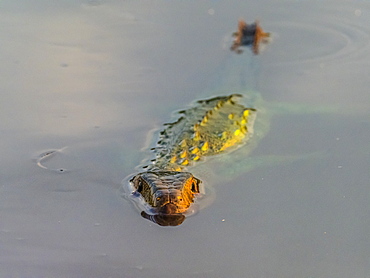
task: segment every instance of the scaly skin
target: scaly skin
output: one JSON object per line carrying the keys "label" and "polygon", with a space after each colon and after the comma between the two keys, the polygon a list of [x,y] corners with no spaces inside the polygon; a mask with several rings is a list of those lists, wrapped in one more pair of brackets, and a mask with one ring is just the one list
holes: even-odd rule
{"label": "scaly skin", "polygon": [[253,132],[253,125],[257,111],[252,108],[247,108],[236,102],[239,95],[235,95],[216,97],[211,99],[199,101],[194,107],[180,112],[182,116],[174,123],[166,124],[166,128],[160,132],[160,137],[157,146],[153,150],[155,157],[152,163],[143,167],[147,171],[138,174],[132,178],[131,182],[136,194],[140,194],[149,209],[142,212],[142,216],[160,225],[168,225],[173,226],[181,224],[186,219],[184,215],[194,201],[195,196],[199,193],[199,186],[201,182],[185,169],[206,157],[233,150],[248,140]]}

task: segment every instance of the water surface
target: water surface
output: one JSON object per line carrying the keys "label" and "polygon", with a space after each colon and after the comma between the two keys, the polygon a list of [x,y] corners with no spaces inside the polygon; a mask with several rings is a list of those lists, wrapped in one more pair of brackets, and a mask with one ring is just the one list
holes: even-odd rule
{"label": "water surface", "polygon": [[[1,264],[0,273],[2,277],[289,277],[367,277],[370,272],[369,173],[369,120],[370,4],[366,1],[207,1],[172,2],[168,1],[82,1],[2,1],[0,5],[1,62],[0,71],[1,160],[0,215]],[[170,119],[171,112],[207,95],[216,84],[215,77],[225,74],[225,66],[236,54],[229,52],[230,37],[240,17],[250,22],[258,18],[265,30],[273,34],[273,40],[258,57],[246,52],[246,87],[260,92],[269,107],[291,107],[272,117],[269,132],[259,143],[245,169],[227,181],[212,171],[219,167],[230,173],[237,165],[211,163],[204,178],[215,193],[215,201],[176,228],[162,228],[142,218],[131,203],[119,196],[120,180],[133,172],[146,153],[140,150],[147,145],[149,132]],[[48,169],[66,169],[63,173],[39,168],[35,161],[42,152],[59,149],[54,156],[42,161]],[[301,109],[312,113],[292,113],[293,107],[319,107],[337,108],[336,110]],[[253,157],[262,163],[248,167]],[[279,159],[289,156],[297,159]]]}

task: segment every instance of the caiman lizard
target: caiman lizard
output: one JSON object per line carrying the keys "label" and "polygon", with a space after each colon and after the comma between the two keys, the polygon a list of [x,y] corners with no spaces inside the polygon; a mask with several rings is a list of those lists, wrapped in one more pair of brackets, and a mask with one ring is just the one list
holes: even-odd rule
{"label": "caiman lizard", "polygon": [[[181,115],[177,121],[168,124],[160,133],[157,145],[151,149],[155,157],[151,162],[143,167],[144,171],[133,176],[130,180],[131,197],[139,200],[142,211],[140,215],[162,226],[174,226],[179,225],[183,222],[194,199],[200,192],[201,181],[187,171],[187,167],[192,165],[208,156],[212,156],[233,150],[249,140],[253,133],[253,125],[258,111],[252,107],[246,107],[238,103],[238,99],[242,97],[239,93],[225,96],[219,96],[199,101],[191,108],[179,112]],[[262,38],[267,37],[269,33],[264,33],[258,23],[247,25],[244,21],[239,21],[238,31],[234,33],[235,39],[231,50],[240,53],[239,46],[250,45],[254,53],[258,54],[258,47]]]}

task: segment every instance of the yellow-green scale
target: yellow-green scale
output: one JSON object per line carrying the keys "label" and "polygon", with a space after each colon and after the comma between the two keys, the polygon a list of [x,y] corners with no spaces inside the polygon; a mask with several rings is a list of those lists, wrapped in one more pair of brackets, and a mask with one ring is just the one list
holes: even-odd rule
{"label": "yellow-green scale", "polygon": [[242,105],[237,103],[237,98],[242,96],[233,94],[233,95],[213,98],[208,100],[198,101],[196,106],[182,112],[183,116],[177,121],[168,125],[167,129],[163,130],[157,148],[153,148],[157,158],[148,169],[181,171],[185,167],[190,165],[206,156],[210,156],[230,150],[240,145],[247,140],[253,131],[253,124],[255,117],[255,109],[251,108],[246,108]]}

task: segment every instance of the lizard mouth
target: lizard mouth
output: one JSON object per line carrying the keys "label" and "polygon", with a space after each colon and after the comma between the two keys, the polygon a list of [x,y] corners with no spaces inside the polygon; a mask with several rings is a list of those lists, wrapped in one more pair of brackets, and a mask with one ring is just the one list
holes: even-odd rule
{"label": "lizard mouth", "polygon": [[141,214],[142,217],[151,221],[161,226],[177,226],[181,224],[182,224],[186,217],[185,216],[185,215],[179,213],[171,214],[163,214],[161,213],[153,215],[148,214],[144,211],[142,211]]}

